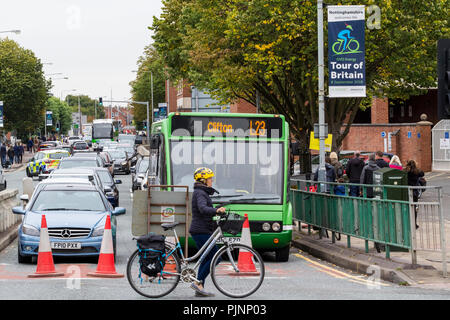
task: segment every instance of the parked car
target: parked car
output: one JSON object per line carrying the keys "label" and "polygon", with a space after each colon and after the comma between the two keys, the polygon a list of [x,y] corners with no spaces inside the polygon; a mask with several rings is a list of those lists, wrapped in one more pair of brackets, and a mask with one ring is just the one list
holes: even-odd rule
{"label": "parked car", "polygon": [[30,263],[32,258],[38,255],[42,214],[46,215],[49,237],[53,256],[99,256],[100,252],[106,218],[110,215],[113,241],[113,248],[115,253],[117,226],[116,216],[127,212],[124,208],[113,208],[104,195],[97,187],[74,184],[70,185],[46,185],[36,194],[25,208],[21,206],[12,208],[12,212],[24,216],[18,232],[18,263]]}
{"label": "parked car", "polygon": [[109,202],[115,207],[119,206],[119,191],[117,187],[117,184],[121,184],[123,182],[120,180],[114,180],[112,176],[107,168],[96,168],[95,170],[98,176],[99,176],[103,186],[103,190],[105,191],[105,194]]}
{"label": "parked car", "polygon": [[26,170],[26,174],[28,177],[37,176],[42,173],[47,174],[56,169],[58,166],[61,160],[70,157],[70,155],[68,151],[60,149],[53,149],[47,150],[37,152],[34,156],[28,163]]}

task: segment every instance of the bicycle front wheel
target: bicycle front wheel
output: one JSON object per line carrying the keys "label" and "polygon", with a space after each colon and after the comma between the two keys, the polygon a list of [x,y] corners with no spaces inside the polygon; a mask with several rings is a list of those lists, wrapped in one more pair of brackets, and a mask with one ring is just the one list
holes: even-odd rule
{"label": "bicycle front wheel", "polygon": [[[127,266],[127,278],[132,288],[141,295],[150,298],[157,298],[165,296],[174,290],[178,283],[180,278],[180,273],[181,267],[179,258],[175,253],[166,259],[164,269],[155,277],[150,277],[140,271],[139,252],[137,249],[129,258]],[[166,246],[166,254],[170,253],[172,249]]]}
{"label": "bicycle front wheel", "polygon": [[248,246],[241,244],[232,244],[234,245],[224,246],[215,254],[211,263],[211,277],[214,284],[218,290],[227,296],[234,298],[241,298],[249,296],[258,290],[263,281],[265,273],[265,269],[263,261],[260,255],[255,250]]}

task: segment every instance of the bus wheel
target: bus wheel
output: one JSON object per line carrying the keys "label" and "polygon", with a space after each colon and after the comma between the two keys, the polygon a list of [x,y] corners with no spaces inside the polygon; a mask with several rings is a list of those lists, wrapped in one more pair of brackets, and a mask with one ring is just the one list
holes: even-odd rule
{"label": "bus wheel", "polygon": [[275,258],[276,262],[287,262],[289,259],[290,249],[290,245],[287,245],[286,247],[279,249],[275,251]]}

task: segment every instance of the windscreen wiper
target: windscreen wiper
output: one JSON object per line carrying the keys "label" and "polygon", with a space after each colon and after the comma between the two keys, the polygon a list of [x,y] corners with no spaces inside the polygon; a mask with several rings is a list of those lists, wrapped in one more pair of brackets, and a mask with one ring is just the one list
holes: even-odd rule
{"label": "windscreen wiper", "polygon": [[219,195],[221,194],[214,196],[209,197],[212,199],[226,198],[233,197],[237,197],[242,195],[245,193],[237,193],[235,194],[231,194]]}

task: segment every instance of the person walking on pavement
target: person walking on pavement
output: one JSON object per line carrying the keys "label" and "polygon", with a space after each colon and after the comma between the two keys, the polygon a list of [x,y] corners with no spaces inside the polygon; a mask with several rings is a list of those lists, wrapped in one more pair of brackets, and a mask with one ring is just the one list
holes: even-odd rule
{"label": "person walking on pavement", "polygon": [[[424,176],[424,172],[418,168],[416,162],[413,160],[409,160],[406,165],[405,169],[403,169],[407,172],[408,180],[408,184],[409,186],[413,186],[415,187],[423,185],[420,181]],[[420,190],[418,189],[414,189],[413,192],[413,202],[417,203],[419,199],[420,195]],[[416,204],[415,209],[415,219],[416,229],[420,227],[418,225],[417,222],[417,215],[418,207]]]}
{"label": "person walking on pavement", "polygon": [[24,149],[23,143],[19,143],[19,163],[22,163],[24,152],[25,152]]}
{"label": "person walking on pavement", "polygon": [[330,155],[330,164],[334,167],[335,171],[336,179],[340,179],[344,174],[344,170],[343,166],[339,161],[336,152],[331,152]]}
{"label": "person walking on pavement", "polygon": [[19,162],[19,155],[20,151],[18,143],[16,142],[13,149],[14,153],[14,160],[17,165]]}
{"label": "person walking on pavement", "polygon": [[[367,165],[363,168],[360,179],[360,184],[365,184],[372,185],[373,183],[373,172],[381,168],[376,164],[376,154],[371,154],[369,157],[369,161]],[[372,198],[374,197],[373,192],[373,188],[367,186],[366,190],[367,198]],[[374,244],[377,251],[379,254],[381,251],[381,247],[379,243],[375,242]],[[363,192],[361,190],[361,196],[363,196]]]}
{"label": "person walking on pavement", "polygon": [[375,161],[379,168],[389,167],[389,163],[384,160],[383,157],[383,152],[381,151],[377,151],[375,157]]}
{"label": "person walking on pavement", "polygon": [[[360,184],[364,184],[371,185],[373,184],[373,172],[381,168],[376,164],[376,155],[372,153],[369,157],[369,161],[367,165],[363,168],[360,178]],[[367,192],[367,198],[373,198],[373,188],[369,187],[366,188]],[[363,194],[362,190],[361,192],[361,196]]]}
{"label": "person walking on pavement", "polygon": [[398,156],[396,155],[394,155],[391,160],[388,167],[400,170],[403,170],[403,167],[401,162]]}
{"label": "person walking on pavement", "polygon": [[3,169],[5,166],[6,158],[7,154],[7,150],[5,144],[6,143],[2,143],[0,147],[0,154],[1,162]]}
{"label": "person walking on pavement", "polygon": [[[348,178],[350,183],[359,184],[362,171],[364,167],[364,162],[360,157],[360,152],[358,151],[354,153],[355,157],[351,159],[347,162],[346,170],[346,174]],[[360,193],[359,186],[350,186],[350,196],[357,197],[361,194]]]}
{"label": "person walking on pavement", "polygon": [[[336,182],[336,175],[334,167],[331,164],[331,160],[329,156],[325,157],[326,179],[326,182]],[[318,181],[319,168],[318,168],[315,173],[314,176],[314,181]],[[327,184],[325,188],[325,192],[329,193],[331,189],[331,185],[329,185]]]}
{"label": "person walking on pavement", "polygon": [[12,166],[14,162],[14,150],[13,146],[9,145],[8,148],[7,154],[9,158],[10,165]]}
{"label": "person walking on pavement", "polygon": [[[201,248],[215,231],[215,224],[212,219],[215,215],[226,212],[225,207],[214,208],[210,196],[217,192],[212,186],[214,174],[211,169],[202,167],[195,170],[194,175],[194,191],[192,197],[192,221],[189,231],[196,244],[197,248]],[[190,287],[195,290],[195,295],[201,297],[210,297],[215,295],[204,290],[205,279],[209,275],[211,262],[214,255],[218,249],[216,245],[201,263],[199,268],[197,278],[200,282],[193,282]]]}

